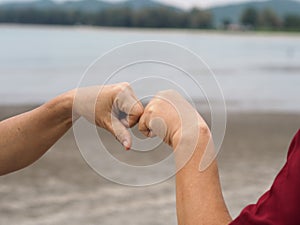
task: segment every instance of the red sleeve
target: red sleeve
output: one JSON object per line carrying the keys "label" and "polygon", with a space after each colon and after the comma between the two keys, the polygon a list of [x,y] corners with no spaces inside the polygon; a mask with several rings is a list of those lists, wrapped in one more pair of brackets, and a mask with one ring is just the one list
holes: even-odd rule
{"label": "red sleeve", "polygon": [[287,161],[285,165],[276,178],[270,190],[265,193],[258,201],[257,203],[246,207],[241,213],[230,225],[300,225],[300,129],[292,141],[289,149]]}

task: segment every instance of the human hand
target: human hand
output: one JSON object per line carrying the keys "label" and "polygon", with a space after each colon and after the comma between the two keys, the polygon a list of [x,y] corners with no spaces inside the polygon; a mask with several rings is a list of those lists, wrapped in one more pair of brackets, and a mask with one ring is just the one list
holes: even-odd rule
{"label": "human hand", "polygon": [[94,123],[98,126],[107,130],[113,134],[116,138],[127,150],[131,148],[132,142],[130,134],[127,128],[134,126],[138,122],[140,117],[143,113],[143,106],[139,101],[128,83],[121,83],[117,84],[82,88],[76,90],[76,95],[73,108],[73,113],[76,118],[82,116],[92,123]]}
{"label": "human hand", "polygon": [[139,123],[139,129],[145,135],[151,137],[155,135],[160,137],[174,149],[176,171],[176,203],[178,222],[179,225],[208,224],[229,224],[231,220],[223,198],[219,178],[217,163],[214,159],[215,155],[214,146],[209,128],[203,119],[197,112],[180,94],[175,91],[170,90],[159,92],[146,107]]}
{"label": "human hand", "polygon": [[[175,150],[179,150],[183,148],[185,153],[188,147],[192,152],[198,144],[206,146],[210,138],[210,131],[206,123],[198,113],[178,92],[171,90],[159,92],[150,102],[146,107],[143,114],[140,119],[139,125],[139,129],[145,136],[152,137],[157,135],[161,138]],[[187,156],[183,156],[184,159]]]}

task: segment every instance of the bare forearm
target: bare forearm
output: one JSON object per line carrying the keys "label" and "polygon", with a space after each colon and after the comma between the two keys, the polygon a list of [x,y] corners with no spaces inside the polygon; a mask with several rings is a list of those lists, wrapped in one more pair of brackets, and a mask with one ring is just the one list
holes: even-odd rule
{"label": "bare forearm", "polygon": [[3,121],[0,124],[0,175],[9,173],[25,167],[29,165],[41,157],[72,125],[72,115],[73,93],[71,92],[60,96],[34,110]]}
{"label": "bare forearm", "polygon": [[178,225],[227,225],[231,220],[231,218],[226,207],[222,194],[218,171],[217,162],[213,162],[208,169],[202,172],[199,171],[199,164],[206,146],[203,135],[202,138],[201,143],[199,143],[195,152],[190,161],[186,164],[184,168],[177,173],[176,180],[176,193],[177,203]]}
{"label": "bare forearm", "polygon": [[[129,84],[127,82],[111,85],[86,87],[70,91],[58,97],[34,110],[1,122],[0,125],[0,175],[9,173],[25,167],[29,165],[38,159],[72,126],[72,110],[76,118],[83,117],[92,123],[111,132],[127,150],[131,147],[131,137],[127,128],[135,125],[138,121],[143,112],[143,107],[136,97]],[[120,121],[117,114],[121,111],[127,116]]]}
{"label": "bare forearm", "polygon": [[[214,150],[210,131],[206,123],[194,108],[177,92],[173,90],[167,90],[158,93],[150,102],[145,109],[139,123],[139,129],[145,136],[152,136],[154,134],[160,137],[174,149],[176,166],[179,170],[176,175],[176,188],[177,210],[178,221],[179,225],[227,225],[231,220],[222,195],[218,172],[217,164],[215,161],[205,172],[199,172],[199,164],[207,146],[211,154]],[[190,155],[196,146],[192,158]]]}

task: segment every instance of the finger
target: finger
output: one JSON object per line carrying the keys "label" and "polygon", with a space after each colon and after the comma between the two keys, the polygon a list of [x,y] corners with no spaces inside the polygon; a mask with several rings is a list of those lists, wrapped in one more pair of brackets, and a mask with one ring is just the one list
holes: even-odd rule
{"label": "finger", "polygon": [[138,123],[140,118],[143,113],[144,110],[141,104],[140,103],[136,103],[132,108],[127,115],[127,118],[126,118],[128,122],[129,126],[129,127],[133,127],[134,125]]}
{"label": "finger", "polygon": [[130,127],[134,126],[139,120],[140,116],[143,114],[144,110],[143,106],[142,105],[133,92],[130,87],[128,87],[117,95],[115,99],[115,104],[118,109],[119,110],[127,114],[127,121]]}
{"label": "finger", "polygon": [[120,118],[120,122],[127,128],[130,128],[129,124],[126,118],[122,118],[121,120]]}
{"label": "finger", "polygon": [[122,123],[123,122],[119,121],[116,117],[112,116],[112,118],[111,122],[108,126],[107,130],[111,132],[116,138],[125,148],[127,150],[129,150],[131,147],[132,142],[131,140],[131,136],[129,132],[126,128]]}
{"label": "finger", "polygon": [[148,119],[149,121],[148,117],[149,117],[147,113],[144,113],[141,117],[139,121],[139,130],[141,133],[147,137],[149,137],[150,133],[150,130],[147,124]]}
{"label": "finger", "polygon": [[165,142],[165,138],[167,133],[167,126],[163,118],[159,117],[153,117],[149,122],[149,128],[151,131],[151,137],[157,136],[164,140]]}

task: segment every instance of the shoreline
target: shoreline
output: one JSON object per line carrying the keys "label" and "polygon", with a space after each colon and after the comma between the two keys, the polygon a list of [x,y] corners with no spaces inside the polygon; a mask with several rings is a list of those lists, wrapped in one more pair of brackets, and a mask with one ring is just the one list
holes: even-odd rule
{"label": "shoreline", "polygon": [[10,23],[0,23],[0,28],[7,28],[11,27],[18,28],[38,28],[36,29],[51,28],[56,29],[60,28],[64,30],[67,29],[71,30],[82,29],[94,31],[100,31],[98,30],[107,31],[122,31],[126,30],[128,32],[134,32],[138,31],[149,32],[174,33],[179,33],[202,34],[211,34],[222,35],[227,36],[225,35],[240,36],[246,36],[248,37],[255,36],[270,37],[268,36],[277,37],[293,37],[297,38],[300,37],[300,31],[273,31],[259,30],[253,31],[255,30],[243,31],[233,31],[217,29],[197,29],[175,28],[153,28],[131,27],[114,27],[102,26],[80,25],[64,25],[54,24],[56,25],[48,24],[32,24]]}
{"label": "shoreline", "polygon": [[[250,110],[246,108],[242,109],[235,109],[239,107],[231,108],[227,107],[226,110],[226,114],[229,116],[244,115],[242,116],[253,115],[270,115],[270,116],[274,115],[299,116],[300,111],[299,113],[297,110],[292,111],[282,110],[283,111],[277,110],[253,110],[255,109]],[[5,118],[29,111],[36,108],[40,106],[45,103],[21,103],[17,104],[9,103],[1,103],[0,106],[0,120],[2,120]],[[206,116],[210,114],[208,110],[207,111],[207,107],[201,110],[200,105],[196,100],[195,103],[196,108],[200,114],[204,114],[204,116]]]}

